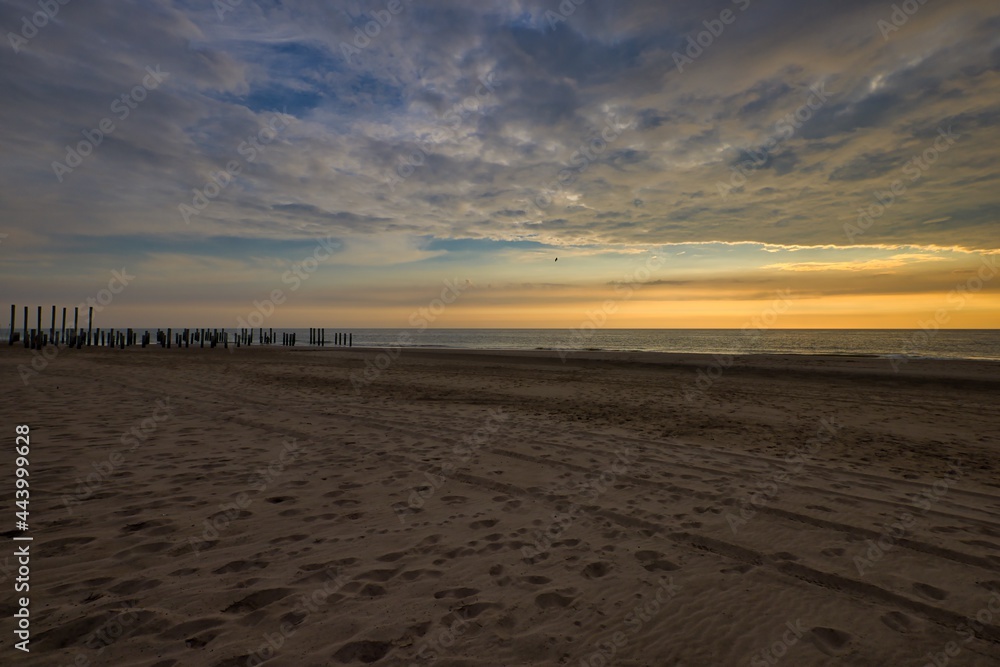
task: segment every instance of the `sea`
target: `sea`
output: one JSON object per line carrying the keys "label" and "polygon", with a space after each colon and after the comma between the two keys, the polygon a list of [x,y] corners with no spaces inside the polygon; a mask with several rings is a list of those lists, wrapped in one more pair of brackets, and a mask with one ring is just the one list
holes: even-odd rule
{"label": "sea", "polygon": [[[575,350],[734,354],[784,354],[865,356],[886,357],[903,355],[915,358],[974,359],[1000,360],[1000,330],[863,330],[771,329],[767,330],[711,329],[609,329],[424,329],[351,329],[354,347],[412,347],[499,350]],[[298,340],[308,342],[308,330],[299,330]],[[327,329],[327,339],[334,330]]]}
{"label": "sea", "polygon": [[[718,354],[842,355],[851,356],[1000,360],[1000,330],[950,330],[748,329],[573,329],[445,329],[327,328],[326,332],[327,344],[332,346],[334,332],[352,333],[354,347],[384,348],[403,347],[491,350],[583,350],[624,352],[631,351]],[[298,347],[309,344],[309,329],[274,329],[278,343],[282,333],[296,332]],[[156,327],[135,327],[136,331],[156,331]],[[0,340],[7,339],[7,332],[0,329]]]}

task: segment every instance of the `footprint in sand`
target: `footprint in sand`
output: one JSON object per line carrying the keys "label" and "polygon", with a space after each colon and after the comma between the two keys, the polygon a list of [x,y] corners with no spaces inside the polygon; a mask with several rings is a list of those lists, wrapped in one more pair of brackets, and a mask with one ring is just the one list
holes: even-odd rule
{"label": "footprint in sand", "polygon": [[635,553],[635,557],[646,570],[651,572],[659,570],[664,571],[673,571],[679,569],[680,566],[662,558],[665,555],[657,551],[646,550]]}
{"label": "footprint in sand", "polygon": [[594,579],[603,577],[611,571],[612,567],[610,563],[602,561],[596,561],[585,566],[582,571],[583,577],[587,579]]}
{"label": "footprint in sand", "polygon": [[831,513],[835,511],[830,508],[824,506],[818,505],[807,505],[806,508],[811,510],[824,512]]}
{"label": "footprint in sand", "polygon": [[559,608],[564,608],[570,605],[576,597],[576,589],[561,589],[557,591],[552,591],[540,594],[535,598],[535,602],[538,607],[542,609]]}
{"label": "footprint in sand", "polygon": [[255,611],[273,603],[285,597],[294,592],[291,588],[276,588],[258,591],[237,601],[222,610],[225,613],[240,614]]}
{"label": "footprint in sand", "polygon": [[461,587],[463,588],[450,589],[439,591],[434,593],[434,597],[437,599],[448,597],[459,598],[463,598],[478,594],[479,590],[478,589]]}
{"label": "footprint in sand", "polygon": [[213,574],[237,573],[246,571],[252,568],[262,569],[267,567],[268,563],[264,561],[252,561],[239,560],[232,561],[214,570]]}
{"label": "footprint in sand", "polygon": [[384,595],[388,592],[383,586],[371,583],[367,583],[358,591],[357,595],[363,597],[379,597]]}
{"label": "footprint in sand", "polygon": [[809,639],[819,650],[828,655],[835,656],[842,654],[854,636],[846,632],[832,628],[824,627],[814,627],[809,631],[810,635]]}
{"label": "footprint in sand", "polygon": [[458,610],[460,616],[467,619],[477,617],[487,610],[494,608],[502,608],[502,605],[496,603],[480,602],[461,606]]}
{"label": "footprint in sand", "polygon": [[741,564],[735,566],[722,569],[719,573],[726,574],[733,573],[740,574],[744,574],[748,572],[754,568],[754,566],[749,564]]}
{"label": "footprint in sand", "polygon": [[894,630],[901,633],[906,633],[914,627],[914,622],[913,618],[902,612],[898,611],[891,611],[882,615],[880,619],[885,625]]}
{"label": "footprint in sand", "polygon": [[217,635],[217,633],[211,632],[208,632],[185,639],[185,646],[188,648],[193,648],[198,649],[202,648],[212,641]]}
{"label": "footprint in sand", "polygon": [[361,574],[356,578],[370,581],[385,582],[393,578],[398,573],[399,569],[376,569]]}
{"label": "footprint in sand", "polygon": [[915,583],[911,586],[916,592],[922,596],[936,601],[940,601],[945,599],[949,596],[948,592],[930,585],[921,583]]}
{"label": "footprint in sand", "polygon": [[352,642],[346,644],[333,654],[334,659],[343,664],[347,664],[359,662],[367,664],[377,662],[387,655],[392,648],[391,644],[384,642],[365,640]]}
{"label": "footprint in sand", "polygon": [[789,552],[778,552],[773,554],[773,558],[777,560],[788,561],[795,561],[800,560],[798,556]]}

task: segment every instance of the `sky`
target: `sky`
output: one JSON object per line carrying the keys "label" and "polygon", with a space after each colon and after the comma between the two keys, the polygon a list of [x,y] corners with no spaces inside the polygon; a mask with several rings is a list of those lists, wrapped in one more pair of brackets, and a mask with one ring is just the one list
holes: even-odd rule
{"label": "sky", "polygon": [[107,326],[399,327],[424,316],[432,327],[577,327],[596,320],[612,328],[741,328],[762,318],[775,328],[917,328],[932,319],[944,328],[1000,328],[1000,6],[993,0],[860,1],[390,0],[317,2],[246,0],[0,0],[0,305],[97,305],[96,323]]}

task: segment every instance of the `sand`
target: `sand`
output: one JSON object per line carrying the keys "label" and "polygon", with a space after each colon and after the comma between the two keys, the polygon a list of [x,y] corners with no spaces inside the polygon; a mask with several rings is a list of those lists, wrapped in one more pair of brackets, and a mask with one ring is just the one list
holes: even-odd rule
{"label": "sand", "polygon": [[0,352],[0,420],[10,444],[2,462],[4,498],[11,500],[14,424],[31,426],[31,653],[13,650],[13,531],[4,532],[1,664],[184,667],[387,665],[622,665],[964,665],[1000,665],[1000,497],[998,444],[1000,363],[911,361],[895,372],[883,358],[713,357],[683,355],[511,353],[416,350],[380,357],[377,350],[90,350],[61,352],[25,386],[16,370],[32,353],[4,347]]}

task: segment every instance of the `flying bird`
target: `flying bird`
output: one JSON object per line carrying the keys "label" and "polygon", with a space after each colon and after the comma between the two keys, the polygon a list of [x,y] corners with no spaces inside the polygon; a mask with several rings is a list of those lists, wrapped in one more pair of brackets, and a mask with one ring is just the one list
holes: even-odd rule
{"label": "flying bird", "polygon": [[557,262],[558,260],[558,256],[554,261]]}

